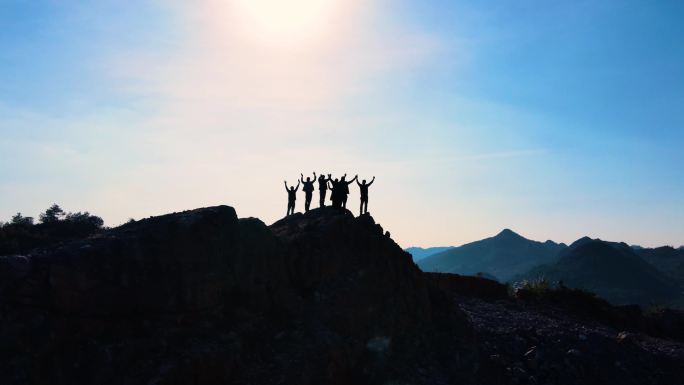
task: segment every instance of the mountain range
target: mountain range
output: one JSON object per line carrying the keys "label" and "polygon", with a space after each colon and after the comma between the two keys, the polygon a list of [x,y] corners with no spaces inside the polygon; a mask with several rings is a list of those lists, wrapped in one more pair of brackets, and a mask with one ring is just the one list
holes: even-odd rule
{"label": "mountain range", "polygon": [[676,304],[682,297],[682,287],[676,281],[642,258],[629,246],[623,243],[608,242],[596,239],[582,238],[560,253],[559,259],[552,264],[539,266],[522,275],[515,277],[513,281],[532,280],[542,278],[552,282],[560,282],[568,287],[579,288],[593,292],[615,304],[638,304],[642,305],[667,304]]}
{"label": "mountain range", "polygon": [[[515,290],[493,280],[452,274],[423,272],[370,215],[355,217],[350,211],[325,208],[295,214],[268,225],[255,218],[238,218],[233,207],[217,206],[152,217],[75,239],[70,239],[0,258],[0,385],[44,384],[65,385],[77,384],[128,385],[161,384],[335,384],[497,385],[504,384],[606,384],[681,385],[684,372],[684,313],[669,309],[646,312],[636,307],[620,307],[573,289]],[[515,245],[521,240],[507,231],[496,241]]]}
{"label": "mountain range", "polygon": [[650,249],[642,249],[635,251],[638,255],[662,272],[664,274],[675,280],[684,288],[684,248],[681,247],[677,249],[670,246],[661,247]]}
{"label": "mountain range", "polygon": [[523,237],[509,229],[505,229],[496,236],[449,249],[429,256],[417,262],[418,266],[424,271],[454,273],[465,275],[474,275],[482,273],[495,277],[498,281],[507,281],[515,276],[526,272],[537,265],[551,263],[566,246],[552,241],[540,242],[530,240]]}
{"label": "mountain range", "polygon": [[451,246],[448,247],[431,247],[427,248],[417,247],[410,247],[405,249],[405,251],[411,254],[415,263],[430,256],[454,248]]}
{"label": "mountain range", "polygon": [[566,286],[592,291],[617,304],[639,304],[643,305],[660,304],[684,306],[684,249],[670,247],[650,248],[583,237],[568,246],[551,241],[539,242],[527,239],[507,228],[496,236],[423,256],[431,249],[420,249],[424,254],[414,260],[423,271],[485,276],[503,282],[533,281],[543,279],[553,282],[562,281]]}

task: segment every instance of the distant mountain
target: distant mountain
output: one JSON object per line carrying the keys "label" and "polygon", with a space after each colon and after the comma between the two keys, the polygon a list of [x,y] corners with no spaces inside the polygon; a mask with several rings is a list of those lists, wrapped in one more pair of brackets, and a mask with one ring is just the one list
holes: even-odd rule
{"label": "distant mountain", "polygon": [[455,273],[463,275],[474,275],[481,273],[492,276],[501,281],[506,281],[529,270],[535,266],[554,262],[560,252],[568,246],[550,241],[540,242],[529,240],[506,228],[496,236],[457,247],[432,255],[418,262],[419,267],[424,271],[431,272],[440,272]]}
{"label": "distant mountain", "polygon": [[684,287],[684,249],[680,248],[678,249],[668,246],[649,249],[644,248],[636,251],[637,254],[664,274],[676,280],[680,285]]}
{"label": "distant mountain", "polygon": [[613,243],[600,240],[593,240],[586,237],[575,242],[562,252],[557,262],[549,265],[536,267],[529,272],[516,278],[516,280],[531,279],[542,277],[550,281],[562,281],[565,286],[589,290],[616,304],[636,304],[647,305],[655,303],[660,304],[673,304],[682,298],[681,288],[676,282],[640,257],[634,249],[623,243]]}
{"label": "distant mountain", "polygon": [[438,253],[439,253],[450,249],[454,247],[432,247],[428,248],[414,247],[410,247],[405,249],[405,251],[411,254],[415,263],[425,258]]}

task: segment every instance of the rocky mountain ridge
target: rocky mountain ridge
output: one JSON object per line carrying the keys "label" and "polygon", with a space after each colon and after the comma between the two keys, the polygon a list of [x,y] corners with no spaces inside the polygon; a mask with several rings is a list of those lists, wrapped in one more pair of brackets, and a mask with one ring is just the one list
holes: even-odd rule
{"label": "rocky mountain ridge", "polygon": [[412,380],[418,363],[425,361],[435,368],[432,375],[456,381],[466,380],[474,374],[475,349],[471,327],[463,313],[427,281],[408,255],[400,249],[368,215],[357,219],[351,213],[327,209],[291,216],[268,227],[256,218],[238,219],[232,207],[220,206],[155,217],[131,223],[93,237],[22,256],[0,257],[0,338],[3,348],[0,363],[3,384],[58,384],[91,383],[105,384],[272,383],[380,383],[393,379]]}
{"label": "rocky mountain ridge", "polygon": [[[550,304],[510,295],[507,286],[481,278],[422,272],[370,216],[355,217],[347,211],[319,209],[285,218],[269,226],[254,218],[239,219],[232,207],[218,206],[140,220],[81,240],[72,241],[19,256],[0,256],[0,382],[4,384],[72,384],[76,383],[119,384],[449,384],[602,384],[608,380],[646,384],[674,384],[683,377],[682,344],[672,339],[684,334],[677,327],[680,315],[673,313],[659,319],[615,308],[606,303],[583,305],[586,301],[564,293]],[[581,326],[589,337],[582,345],[555,344]],[[635,341],[624,345],[616,339],[625,328]],[[538,346],[534,360],[526,352],[532,346]],[[596,375],[605,367],[613,368],[604,375]],[[580,355],[565,352],[571,345]],[[539,333],[527,329],[539,324]],[[576,304],[558,309],[557,304]]]}

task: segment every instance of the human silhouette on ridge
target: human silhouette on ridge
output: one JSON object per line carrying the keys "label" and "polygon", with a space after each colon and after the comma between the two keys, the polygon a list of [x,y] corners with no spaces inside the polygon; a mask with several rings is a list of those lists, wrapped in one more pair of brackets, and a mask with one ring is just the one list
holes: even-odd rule
{"label": "human silhouette on ridge", "polygon": [[349,193],[349,185],[356,182],[359,187],[360,195],[360,206],[359,211],[361,216],[368,212],[368,190],[375,180],[375,175],[369,183],[364,179],[361,183],[358,180],[358,174],[354,178],[348,181],[346,179],[347,173],[338,178],[333,179],[331,174],[327,174],[327,178],[323,172],[319,175],[313,172],[313,179],[309,177],[305,179],[303,173],[301,173],[296,187],[287,185],[287,181],[284,182],[288,198],[287,216],[294,214],[296,202],[296,193],[298,192],[300,184],[303,184],[303,190],[305,194],[305,212],[309,212],[312,199],[313,191],[315,191],[314,185],[318,180],[319,200],[320,207],[325,207],[325,200],[329,189],[331,191],[330,198],[332,202],[332,206],[341,209],[346,209],[346,205]]}
{"label": "human silhouette on ridge", "polygon": [[341,188],[340,197],[341,201],[340,205],[342,208],[346,208],[347,198],[348,200],[349,189],[349,185],[355,181],[357,181],[358,175],[355,176],[352,180],[348,182],[344,179],[346,178],[346,174],[345,173],[341,178],[339,183]]}
{"label": "human silhouette on ridge", "polygon": [[328,175],[327,179],[323,173],[320,173],[322,174],[318,177],[319,201],[319,207],[324,207],[325,205],[325,198],[327,193],[328,187],[328,183],[331,179],[331,174],[328,174]]}
{"label": "human silhouette on ridge", "polygon": [[314,184],[316,180],[316,174],[317,173],[313,172],[313,180],[308,177],[304,181],[303,173],[300,173],[301,179],[300,179],[303,185],[303,190],[305,193],[305,212],[308,212],[309,210],[312,198],[312,194],[314,190]]}
{"label": "human silhouette on ridge", "polygon": [[330,185],[329,187],[331,190],[331,196],[332,206],[338,208],[341,206],[341,198],[340,200],[341,190],[340,183],[338,178],[333,179],[335,180],[329,180]]}
{"label": "human silhouette on ridge", "polygon": [[288,188],[287,183],[288,182],[284,181],[286,191],[288,194],[288,203],[287,212],[286,216],[288,216],[295,213],[294,212],[296,199],[296,193],[298,190],[300,183],[298,179],[297,187],[296,188],[292,186]]}
{"label": "human silhouette on ridge", "polygon": [[373,183],[375,179],[374,175],[372,179],[368,184],[364,178],[360,184],[357,179],[357,184],[360,190],[360,216],[368,212],[368,189]]}

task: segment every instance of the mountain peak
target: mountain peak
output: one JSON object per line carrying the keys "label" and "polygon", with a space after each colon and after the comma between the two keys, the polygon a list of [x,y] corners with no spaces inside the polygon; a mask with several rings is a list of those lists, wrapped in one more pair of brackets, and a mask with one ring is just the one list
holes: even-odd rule
{"label": "mountain peak", "polygon": [[522,238],[523,237],[510,229],[506,228],[499,233],[494,237],[505,237],[509,238],[514,237],[518,237]]}
{"label": "mountain peak", "polygon": [[573,242],[570,246],[572,248],[574,248],[587,243],[593,241],[593,239],[587,236],[585,236]]}

